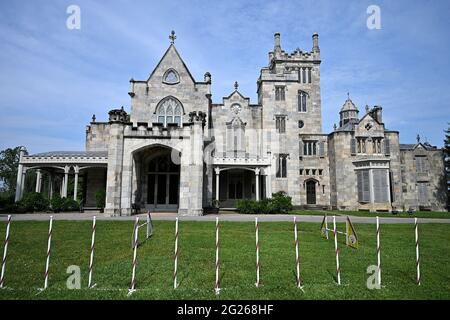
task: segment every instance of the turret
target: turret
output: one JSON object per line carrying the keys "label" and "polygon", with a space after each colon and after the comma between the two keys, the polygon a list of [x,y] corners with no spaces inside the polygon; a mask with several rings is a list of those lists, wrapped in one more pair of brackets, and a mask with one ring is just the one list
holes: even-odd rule
{"label": "turret", "polygon": [[356,106],[349,97],[348,97],[340,111],[340,127],[343,127],[345,124],[350,123],[355,123],[359,121],[359,119],[358,115],[359,111]]}

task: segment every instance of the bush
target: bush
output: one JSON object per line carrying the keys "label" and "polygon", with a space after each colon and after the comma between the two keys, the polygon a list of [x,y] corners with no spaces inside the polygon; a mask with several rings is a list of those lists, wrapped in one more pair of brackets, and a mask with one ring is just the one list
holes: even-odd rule
{"label": "bush", "polygon": [[105,207],[106,194],[105,190],[98,190],[95,195],[96,200],[96,204],[97,208],[102,209]]}
{"label": "bush", "polygon": [[63,198],[62,205],[62,211],[79,211],[80,207],[79,203],[75,200],[68,198]]}
{"label": "bush", "polygon": [[259,201],[247,199],[239,200],[237,203],[237,209],[240,213],[245,214],[286,214],[293,209],[292,202],[292,198],[288,196],[283,192],[278,192],[273,194],[273,198],[269,199],[263,199]]}
{"label": "bush", "polygon": [[30,193],[26,193],[23,197],[19,202],[18,204],[19,210],[21,209],[28,212],[41,211],[45,211],[48,209],[49,205],[49,200],[40,193],[32,192]]}
{"label": "bush", "polygon": [[64,200],[65,199],[61,198],[59,194],[54,194],[50,202],[51,208],[55,213],[59,212],[63,210]]}
{"label": "bush", "polygon": [[272,194],[272,203],[273,209],[275,213],[284,214],[286,214],[293,209],[292,200],[292,198],[282,191]]}

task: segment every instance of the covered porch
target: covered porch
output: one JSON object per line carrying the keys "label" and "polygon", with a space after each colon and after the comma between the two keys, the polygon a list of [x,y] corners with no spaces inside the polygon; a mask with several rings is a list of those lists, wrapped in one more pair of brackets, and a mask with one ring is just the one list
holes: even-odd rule
{"label": "covered porch", "polygon": [[[44,193],[51,200],[57,193],[62,198],[72,198],[76,201],[81,201],[84,207],[96,207],[96,193],[100,190],[105,190],[106,186],[107,152],[64,152],[60,151],[41,153],[32,155],[28,155],[26,149],[23,148],[20,153],[20,158],[17,177],[17,185],[15,199],[16,202],[20,201],[26,191]],[[30,186],[30,183],[35,184],[30,188],[26,189],[26,185]],[[34,179],[31,183],[29,179]]]}

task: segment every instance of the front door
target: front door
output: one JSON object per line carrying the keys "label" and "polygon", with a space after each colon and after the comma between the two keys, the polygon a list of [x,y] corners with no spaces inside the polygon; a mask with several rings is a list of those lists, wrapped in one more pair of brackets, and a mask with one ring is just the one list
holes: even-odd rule
{"label": "front door", "polygon": [[306,184],[306,190],[307,200],[307,204],[316,204],[316,182],[314,181],[308,181]]}
{"label": "front door", "polygon": [[147,205],[149,209],[160,210],[173,210],[178,208],[179,198],[179,182],[180,166],[173,163],[170,158],[170,155],[163,155],[150,161],[148,169],[147,182]]}

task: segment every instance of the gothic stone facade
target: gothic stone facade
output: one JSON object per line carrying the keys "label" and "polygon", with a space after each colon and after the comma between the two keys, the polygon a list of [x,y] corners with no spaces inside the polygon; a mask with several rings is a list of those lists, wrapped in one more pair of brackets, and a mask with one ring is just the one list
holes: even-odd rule
{"label": "gothic stone facade", "polygon": [[[202,82],[195,81],[175,47],[173,34],[168,49],[147,80],[130,80],[131,111],[127,113],[123,108],[109,111],[109,122],[97,122],[95,116],[86,129],[86,152],[52,152],[30,155],[22,150],[18,177],[17,200],[21,199],[27,169],[38,170],[36,191],[42,191],[42,174],[49,174],[47,191],[51,197],[58,187],[62,196],[68,197],[68,179],[73,176],[77,182],[80,174],[84,177],[83,200],[86,207],[95,206],[95,194],[102,189],[106,190],[105,212],[114,215],[131,215],[136,208],[158,211],[176,211],[186,215],[202,215],[206,208],[219,204],[223,208],[234,208],[239,199],[260,199],[269,197],[276,192],[282,191],[291,196],[295,206],[355,210],[384,211],[416,209],[445,210],[446,192],[442,150],[425,143],[400,145],[398,132],[386,129],[383,123],[381,107],[366,108],[363,116],[349,97],[341,109],[339,125],[329,134],[322,132],[320,76],[320,52],[317,33],[312,36],[312,50],[305,52],[298,49],[289,54],[281,48],[280,36],[277,32],[274,41],[274,49],[269,54],[269,65],[261,69],[257,84],[258,103],[254,104],[239,92],[237,82],[233,92],[220,103],[212,103],[211,75],[206,73]],[[74,189],[74,199],[78,197]]]}

